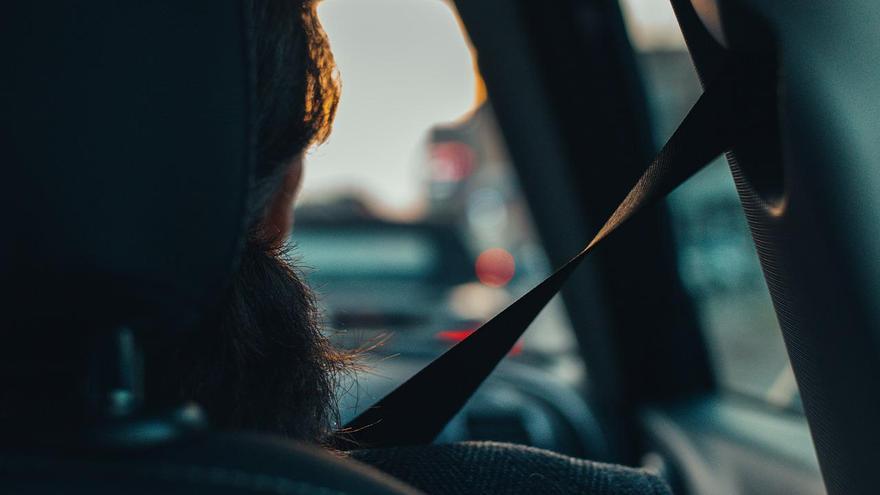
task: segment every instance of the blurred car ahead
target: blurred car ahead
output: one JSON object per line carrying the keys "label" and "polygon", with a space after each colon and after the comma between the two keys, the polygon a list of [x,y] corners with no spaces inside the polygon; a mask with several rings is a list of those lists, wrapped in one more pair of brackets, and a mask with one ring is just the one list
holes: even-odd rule
{"label": "blurred car ahead", "polygon": [[383,341],[377,351],[383,354],[398,353],[436,357],[444,348],[464,337],[509,300],[506,290],[479,283],[480,278],[491,283],[513,277],[512,269],[504,266],[505,261],[473,260],[453,225],[426,222],[400,223],[376,219],[315,219],[300,215],[292,239],[294,246],[292,256],[306,273],[307,278],[318,293],[320,305],[335,340],[344,347],[353,348]]}

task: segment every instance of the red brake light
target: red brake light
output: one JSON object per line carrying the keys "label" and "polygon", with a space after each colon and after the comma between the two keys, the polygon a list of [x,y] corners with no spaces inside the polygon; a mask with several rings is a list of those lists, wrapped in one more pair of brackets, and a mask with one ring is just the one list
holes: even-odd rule
{"label": "red brake light", "polygon": [[[451,343],[456,344],[462,341],[472,334],[477,329],[461,329],[459,330],[453,330],[441,331],[436,334],[436,336],[439,340]],[[516,356],[522,352],[522,344],[518,341],[511,350],[509,354],[511,356]]]}
{"label": "red brake light", "polygon": [[515,273],[515,261],[513,256],[507,251],[501,248],[494,248],[483,251],[478,257],[475,264],[476,277],[484,284],[491,287],[502,287],[509,283]]}
{"label": "red brake light", "polygon": [[466,144],[461,142],[450,141],[450,142],[435,143],[431,148],[432,179],[437,182],[458,182],[470,176],[474,169],[476,159],[475,154],[472,148]]}

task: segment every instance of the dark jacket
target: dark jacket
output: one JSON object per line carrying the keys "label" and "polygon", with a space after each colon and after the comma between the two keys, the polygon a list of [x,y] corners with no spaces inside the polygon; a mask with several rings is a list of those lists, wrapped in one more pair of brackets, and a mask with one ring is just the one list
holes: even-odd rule
{"label": "dark jacket", "polygon": [[482,495],[486,494],[533,495],[577,494],[582,495],[671,495],[669,488],[661,478],[649,471],[577,459],[540,449],[517,445],[492,442],[465,442],[461,443],[352,451],[352,458],[375,467],[431,495]]}

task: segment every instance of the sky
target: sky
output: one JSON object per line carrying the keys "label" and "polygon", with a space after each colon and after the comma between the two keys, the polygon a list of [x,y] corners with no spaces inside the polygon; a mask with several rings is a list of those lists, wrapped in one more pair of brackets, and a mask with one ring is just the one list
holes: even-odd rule
{"label": "sky", "polygon": [[331,138],[327,143],[307,155],[304,197],[314,196],[330,189],[364,189],[389,206],[402,208],[418,199],[423,175],[421,156],[427,132],[434,124],[454,121],[466,114],[474,104],[476,83],[471,56],[455,15],[445,3],[437,0],[323,0],[319,13],[334,51],[343,83],[343,93]]}
{"label": "sky", "polygon": [[[319,12],[337,61],[343,84],[343,93],[333,131],[329,141],[306,156],[305,181],[302,196],[305,200],[318,198],[330,191],[344,190],[365,192],[386,208],[405,209],[416,204],[424,191],[422,186],[425,173],[422,155],[428,131],[434,124],[452,122],[465,116],[475,104],[477,84],[471,54],[453,10],[442,0],[323,0]],[[640,49],[663,48],[681,48],[682,43],[668,0],[623,0],[623,8],[635,46]]]}

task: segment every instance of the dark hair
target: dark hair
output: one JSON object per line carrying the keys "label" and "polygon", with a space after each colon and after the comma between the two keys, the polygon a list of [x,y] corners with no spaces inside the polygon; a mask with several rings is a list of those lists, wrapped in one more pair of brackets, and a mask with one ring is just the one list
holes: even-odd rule
{"label": "dark hair", "polygon": [[246,429],[267,431],[305,440],[325,441],[337,416],[334,404],[336,378],[352,361],[351,355],[335,350],[322,333],[314,299],[294,268],[284,259],[283,244],[262,231],[261,222],[288,169],[291,159],[328,135],[340,93],[333,57],[315,11],[314,0],[250,0],[257,69],[257,161],[253,185],[248,238],[237,270],[217,310],[178,352],[176,386],[183,398],[201,403],[214,425],[224,429]]}

